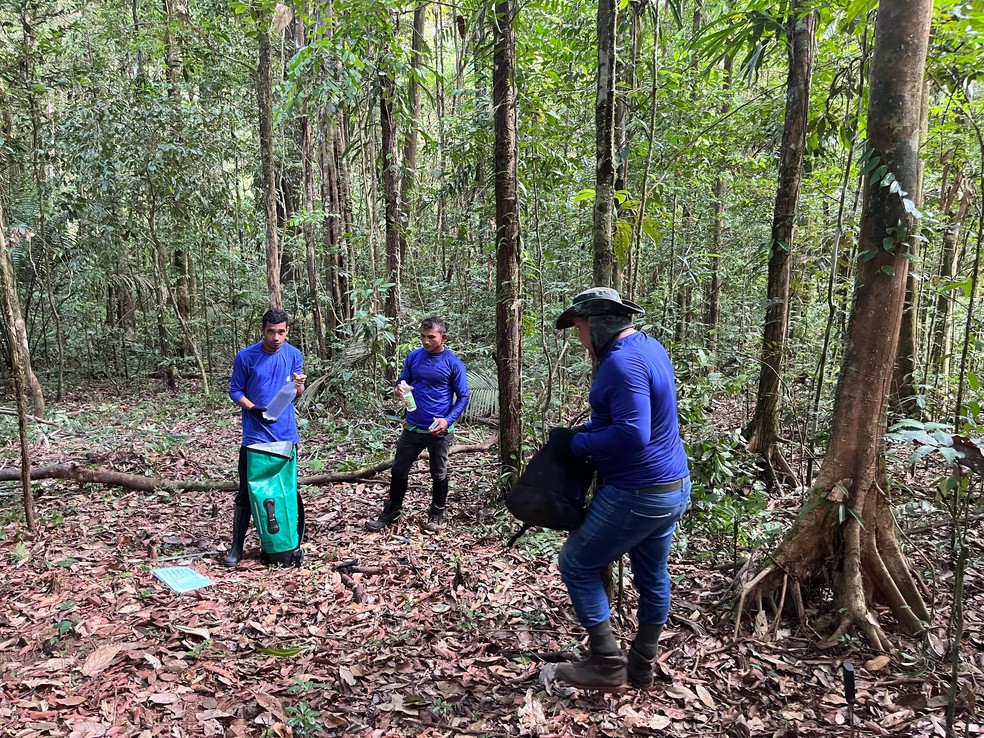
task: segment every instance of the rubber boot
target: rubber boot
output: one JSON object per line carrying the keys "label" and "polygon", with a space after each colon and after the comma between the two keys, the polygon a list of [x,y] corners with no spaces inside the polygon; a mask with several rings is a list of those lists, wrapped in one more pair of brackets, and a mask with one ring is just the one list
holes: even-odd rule
{"label": "rubber boot", "polygon": [[600,691],[618,691],[625,687],[627,678],[626,660],[612,634],[610,620],[588,628],[590,655],[585,659],[576,663],[568,663],[559,665],[554,673],[556,679],[575,687]]}
{"label": "rubber boot", "polygon": [[366,523],[366,528],[370,531],[379,531],[396,522],[402,516],[402,505],[408,489],[408,479],[402,478],[393,478],[390,485],[389,498],[377,518]]}
{"label": "rubber boot", "polygon": [[222,561],[225,567],[236,567],[242,558],[245,539],[249,528],[251,514],[249,507],[235,505],[234,510],[233,529],[230,549]]}
{"label": "rubber boot", "polygon": [[399,520],[402,514],[402,509],[393,507],[391,502],[388,501],[376,519],[366,522],[366,528],[370,531],[380,531]]}
{"label": "rubber boot", "polygon": [[641,689],[650,689],[654,682],[654,665],[659,652],[658,640],[663,628],[663,624],[640,623],[638,632],[629,651],[627,663],[627,679],[630,684]]}
{"label": "rubber boot", "polygon": [[554,673],[556,679],[572,686],[583,689],[609,692],[622,690],[626,686],[627,674],[625,657],[621,652],[616,654],[600,654],[591,652],[587,658],[579,662],[562,664],[558,665]]}
{"label": "rubber boot", "polygon": [[438,532],[445,527],[445,518],[444,520],[449,483],[447,479],[442,480],[433,480],[432,485],[432,499],[428,515],[428,522],[424,528],[430,532]]}

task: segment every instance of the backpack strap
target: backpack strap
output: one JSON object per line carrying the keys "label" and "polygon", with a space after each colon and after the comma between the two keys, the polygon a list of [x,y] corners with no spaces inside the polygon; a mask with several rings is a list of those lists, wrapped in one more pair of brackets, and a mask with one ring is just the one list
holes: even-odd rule
{"label": "backpack strap", "polygon": [[521,527],[509,540],[506,544],[507,548],[511,548],[518,540],[524,533],[534,526],[528,523],[524,523]]}

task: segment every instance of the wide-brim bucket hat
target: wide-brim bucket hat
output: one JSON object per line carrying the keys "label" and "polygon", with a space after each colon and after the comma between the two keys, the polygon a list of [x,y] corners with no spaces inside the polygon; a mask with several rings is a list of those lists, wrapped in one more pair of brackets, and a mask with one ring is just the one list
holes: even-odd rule
{"label": "wide-brim bucket hat", "polygon": [[565,329],[573,326],[573,317],[583,317],[613,315],[630,315],[641,314],[645,311],[636,303],[621,298],[619,294],[615,289],[602,287],[595,287],[584,291],[573,298],[572,305],[563,312],[556,320],[556,329]]}

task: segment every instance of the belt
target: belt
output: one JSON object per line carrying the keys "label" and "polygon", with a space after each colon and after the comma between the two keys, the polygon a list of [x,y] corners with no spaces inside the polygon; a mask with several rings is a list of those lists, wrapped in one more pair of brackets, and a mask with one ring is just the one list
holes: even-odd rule
{"label": "belt", "polygon": [[673,492],[682,489],[690,480],[689,475],[677,480],[639,489],[637,493],[644,494],[663,494]]}

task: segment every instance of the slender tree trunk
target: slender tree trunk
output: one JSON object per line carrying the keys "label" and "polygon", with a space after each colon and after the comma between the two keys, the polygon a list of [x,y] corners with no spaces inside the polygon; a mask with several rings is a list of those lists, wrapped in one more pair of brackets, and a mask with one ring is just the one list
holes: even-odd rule
{"label": "slender tree trunk", "polygon": [[653,3],[650,7],[653,29],[653,41],[651,63],[651,83],[649,99],[650,111],[648,122],[648,131],[646,155],[640,188],[640,197],[639,214],[635,224],[632,254],[629,263],[628,298],[636,299],[638,284],[638,277],[641,258],[641,244],[642,228],[646,217],[648,197],[648,187],[654,147],[658,93],[658,53],[659,3]]}
{"label": "slender tree trunk", "polygon": [[513,24],[516,12],[516,0],[500,0],[496,4],[496,21],[494,25],[494,55],[493,88],[495,139],[496,261],[496,355],[499,395],[499,448],[501,472],[500,477],[506,490],[510,487],[521,465],[523,434],[521,368],[521,313],[522,295],[520,261],[521,250],[520,237],[519,204],[517,192],[518,168],[518,142],[516,102],[514,88],[516,62]]}
{"label": "slender tree trunk", "polygon": [[356,257],[353,239],[346,235],[353,232],[355,227],[351,169],[346,154],[348,147],[348,118],[345,111],[339,111],[333,139],[335,167],[337,174],[341,232],[339,236],[339,250],[338,261],[339,275],[338,280],[341,293],[341,314],[344,320],[349,320],[354,316],[349,281],[349,271],[355,269],[358,263]]}
{"label": "slender tree trunk", "polygon": [[[633,111],[631,97],[635,89],[639,59],[641,17],[648,3],[636,1],[630,3],[631,13],[617,16],[617,47],[630,49],[627,61],[616,56],[616,91],[614,115],[614,137],[615,163],[614,192],[629,191],[628,169],[630,141],[628,123]],[[613,285],[620,290],[631,289],[631,238],[622,244],[620,239],[615,239],[613,258]],[[614,219],[616,224],[621,217],[622,207],[616,199]],[[637,213],[637,217],[641,218],[641,213]]]}
{"label": "slender tree trunk", "polygon": [[275,169],[273,143],[273,116],[271,72],[272,68],[269,19],[258,22],[258,60],[256,72],[256,89],[259,123],[260,152],[265,213],[265,241],[268,300],[271,307],[282,308],[280,271],[281,267],[278,240],[277,187]]}
{"label": "slender tree trunk", "polygon": [[[721,307],[721,259],[725,248],[724,239],[725,225],[724,221],[726,196],[728,191],[727,181],[720,172],[715,178],[713,188],[713,253],[710,264],[711,273],[705,296],[705,322],[710,348],[713,352],[717,346]],[[727,55],[724,60],[724,94],[729,96],[732,80],[733,58]],[[721,117],[728,115],[731,105],[727,98],[720,108]],[[728,164],[724,163],[723,169],[727,169]]]}
{"label": "slender tree trunk", "polygon": [[[21,480],[26,524],[31,533],[36,532],[35,508],[31,480],[31,466],[30,445],[27,433],[27,415],[31,413],[28,404],[28,395],[33,394],[31,378],[33,374],[24,321],[21,316],[14,269],[7,243],[2,201],[0,201],[0,302],[3,312],[3,321],[7,327],[7,338],[11,351],[13,382],[18,418],[19,436],[21,456]],[[43,415],[44,407],[42,402],[40,409]],[[36,398],[33,404],[37,410]]]}
{"label": "slender tree trunk", "polygon": [[400,330],[402,263],[401,257],[399,164],[397,146],[397,133],[394,115],[394,82],[389,69],[381,69],[379,76],[380,121],[381,133],[381,160],[383,187],[385,203],[386,265],[387,281],[392,285],[387,289],[385,313],[389,320],[393,334],[398,339],[387,347],[387,379],[395,379],[397,345]]}
{"label": "slender tree trunk", "polygon": [[940,289],[937,294],[935,314],[932,327],[932,341],[928,372],[946,387],[949,379],[953,347],[953,319],[954,291],[941,288],[953,282],[956,276],[958,267],[958,244],[963,226],[973,201],[973,189],[967,180],[962,166],[951,167],[945,165],[940,206],[944,213],[941,252],[937,283]]}
{"label": "slender tree trunk", "polygon": [[420,125],[421,105],[418,76],[423,66],[423,36],[429,2],[419,2],[415,8],[412,31],[411,72],[407,88],[407,106],[411,113],[411,119],[408,124],[403,143],[403,152],[401,190],[401,225],[400,230],[401,264],[407,264],[407,238],[410,222],[414,186],[416,182],[417,150]]}
{"label": "slender tree trunk", "polygon": [[[298,121],[298,142],[301,156],[303,209],[305,213],[302,228],[303,239],[305,244],[305,259],[316,347],[318,358],[327,359],[325,344],[325,332],[321,298],[321,291],[317,267],[316,238],[314,218],[315,205],[314,149],[311,119],[309,115],[309,102],[305,99],[301,104],[300,115]],[[303,18],[297,17],[294,22],[295,43],[298,49],[302,49],[307,45],[305,24]],[[328,203],[324,201],[324,209],[328,208]]]}
{"label": "slender tree trunk", "polygon": [[40,280],[45,299],[44,303],[47,307],[54,324],[58,357],[58,366],[56,388],[56,400],[60,401],[63,395],[64,381],[64,339],[62,331],[61,319],[53,293],[53,265],[48,237],[47,218],[47,176],[42,158],[43,143],[42,138],[42,121],[37,98],[34,91],[38,85],[35,67],[35,41],[33,33],[33,24],[29,22],[22,6],[21,16],[24,41],[25,83],[27,101],[30,113],[32,144],[31,154],[37,199],[38,221],[38,234],[42,256],[42,271]]}
{"label": "slender tree trunk", "polygon": [[789,319],[790,275],[790,256],[802,177],[812,71],[815,57],[815,36],[817,13],[813,11],[804,12],[806,6],[803,0],[796,0],[791,7],[787,35],[789,58],[786,110],[781,150],[781,158],[771,237],[767,299],[756,407],[748,437],[748,450],[760,454],[766,462],[769,476],[774,482],[777,465],[787,481],[795,484],[795,475],[779,451],[779,407]]}
{"label": "slender tree trunk", "polygon": [[612,286],[614,273],[613,231],[614,227],[614,181],[615,177],[614,144],[615,76],[617,0],[599,0],[597,13],[598,65],[595,111],[596,139],[596,187],[593,217],[593,286]]}
{"label": "slender tree trunk", "polygon": [[338,335],[345,319],[344,312],[342,308],[344,296],[342,271],[340,267],[343,251],[341,217],[341,207],[338,174],[334,153],[334,129],[326,115],[322,114],[319,129],[319,141],[318,148],[322,207],[324,214],[322,224],[322,240],[324,247],[325,270],[328,283],[328,290],[331,296],[331,308],[329,312],[330,328],[333,334]]}
{"label": "slender tree trunk", "polygon": [[[918,352],[917,329],[920,306],[920,284],[915,270],[910,268],[908,272],[905,303],[900,331],[899,345],[892,388],[891,404],[896,413],[905,417],[918,418],[921,414],[915,382]],[[926,141],[929,128],[929,83],[924,81],[920,106],[920,141]],[[922,156],[918,159],[917,186],[911,197],[917,208],[923,209],[923,182],[925,166]],[[915,232],[911,235],[910,258],[913,264],[920,263],[919,226],[917,222]]]}
{"label": "slender tree trunk", "polygon": [[[903,629],[918,634],[930,616],[899,544],[886,472],[884,445],[888,397],[898,343],[908,265],[908,238],[914,222],[901,194],[884,185],[884,169],[876,180],[866,175],[855,292],[842,371],[838,385],[830,441],[818,479],[799,517],[766,568],[744,589],[739,607],[739,618],[745,601],[788,584],[801,594],[800,585],[819,579],[832,582],[841,621],[833,636],[838,638],[854,626],[863,632],[876,648],[888,650],[891,645],[870,605],[874,596],[884,602]],[[878,11],[868,110],[868,148],[907,193],[916,191],[919,138],[919,108],[932,12],[932,0],[882,0]]]}
{"label": "slender tree trunk", "polygon": [[22,316],[17,290],[16,275],[7,246],[2,200],[0,200],[0,255],[0,267],[3,271],[2,275],[2,293],[4,317],[7,327],[11,359],[16,371],[18,364],[22,373],[20,390],[25,396],[30,406],[29,414],[44,418],[45,402],[43,391],[32,367],[26,325]]}
{"label": "slender tree trunk", "polygon": [[[193,311],[190,286],[192,280],[191,257],[183,247],[174,248],[172,255],[175,278],[172,290],[173,296],[173,305],[176,315],[183,326],[189,325]],[[196,349],[192,346],[194,340],[192,331],[183,331],[180,339],[176,343],[182,357],[193,355]]]}
{"label": "slender tree trunk", "polygon": [[180,62],[171,24],[175,23],[173,0],[162,0],[162,4],[165,15],[164,24],[165,70],[168,83],[168,97],[174,97],[177,93],[177,88],[179,80]]}
{"label": "slender tree trunk", "polygon": [[[170,288],[167,276],[167,261],[164,247],[158,235],[156,212],[157,193],[153,178],[147,173],[147,180],[150,197],[150,207],[148,211],[148,230],[153,251],[156,270],[155,283],[158,287],[159,303],[159,321],[163,325],[163,306],[171,303],[184,335],[184,340],[199,369],[203,394],[209,395],[209,386],[208,375],[191,326],[178,307],[178,299],[176,288]],[[171,389],[176,389],[176,368],[168,361],[168,381]]]}
{"label": "slender tree trunk", "polygon": [[[170,111],[172,134],[176,139],[180,139],[180,93],[179,84],[180,78],[181,56],[174,33],[174,26],[178,21],[175,0],[162,0],[165,17],[164,27],[165,71],[168,84],[168,98],[173,106]],[[193,309],[190,287],[192,280],[191,258],[185,249],[179,244],[174,249],[168,260],[172,263],[176,276],[173,288],[168,286],[168,292],[173,296],[173,305],[176,315],[183,326],[187,326],[190,322]],[[198,346],[192,346],[193,333],[184,329],[176,342],[175,352],[180,356],[195,355]]]}
{"label": "slender tree trunk", "polygon": [[[446,161],[447,139],[445,124],[446,99],[445,92],[444,57],[445,45],[444,22],[445,10],[442,3],[436,3],[435,8],[435,28],[434,39],[436,68],[442,72],[435,76],[435,82],[434,101],[438,132],[438,165],[441,172],[445,171]],[[436,214],[435,231],[439,234],[445,234],[445,220],[446,198],[443,192],[438,195],[436,206]]]}

